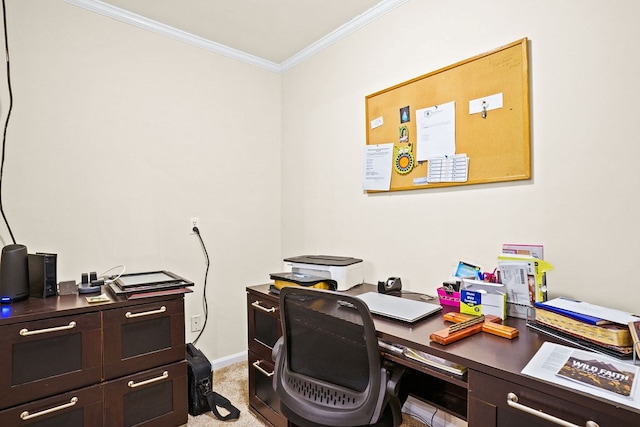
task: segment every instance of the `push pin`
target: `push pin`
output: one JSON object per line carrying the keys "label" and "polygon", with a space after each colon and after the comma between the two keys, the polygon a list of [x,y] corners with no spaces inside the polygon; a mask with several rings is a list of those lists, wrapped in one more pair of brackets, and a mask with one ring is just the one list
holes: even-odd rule
{"label": "push pin", "polygon": [[487,103],[488,102],[484,101],[482,103],[482,112],[481,114],[482,118],[486,119],[487,115]]}

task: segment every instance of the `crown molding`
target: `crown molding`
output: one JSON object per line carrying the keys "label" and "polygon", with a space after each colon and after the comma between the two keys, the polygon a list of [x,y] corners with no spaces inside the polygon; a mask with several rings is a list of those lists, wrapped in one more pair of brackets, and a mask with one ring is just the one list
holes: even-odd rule
{"label": "crown molding", "polygon": [[368,10],[279,64],[232,48],[175,28],[159,22],[103,2],[99,0],[65,0],[66,2],[137,27],[142,28],[173,39],[243,62],[257,66],[273,72],[281,73],[290,69],[337,42],[343,38],[409,0],[384,0]]}

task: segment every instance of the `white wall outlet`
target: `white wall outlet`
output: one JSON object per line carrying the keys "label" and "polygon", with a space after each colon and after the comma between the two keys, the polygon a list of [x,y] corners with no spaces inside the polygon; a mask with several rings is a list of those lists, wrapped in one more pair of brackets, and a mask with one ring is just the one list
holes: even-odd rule
{"label": "white wall outlet", "polygon": [[201,330],[202,330],[202,315],[198,314],[199,315],[193,315],[191,318],[191,332],[197,332]]}
{"label": "white wall outlet", "polygon": [[197,234],[193,230],[194,227],[198,227],[199,229],[199,218],[195,217],[193,217],[189,219],[189,234]]}

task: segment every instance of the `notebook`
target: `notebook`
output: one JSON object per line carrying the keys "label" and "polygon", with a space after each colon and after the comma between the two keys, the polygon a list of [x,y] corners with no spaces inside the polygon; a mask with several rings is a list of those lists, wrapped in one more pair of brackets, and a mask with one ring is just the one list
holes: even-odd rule
{"label": "notebook", "polygon": [[361,300],[367,305],[371,313],[411,323],[415,322],[432,314],[440,311],[443,308],[439,305],[375,292],[368,292],[357,296]]}

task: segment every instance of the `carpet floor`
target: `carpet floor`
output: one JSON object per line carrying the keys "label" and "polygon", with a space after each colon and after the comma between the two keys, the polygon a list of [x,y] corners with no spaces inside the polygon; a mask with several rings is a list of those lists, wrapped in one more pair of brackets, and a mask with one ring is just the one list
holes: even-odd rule
{"label": "carpet floor", "polygon": [[[231,427],[264,427],[265,425],[252,414],[248,409],[248,371],[247,362],[243,361],[214,371],[213,380],[214,385],[213,389],[218,393],[230,400],[232,404],[241,411],[239,419],[229,422],[219,421],[213,413],[209,412],[196,416],[188,415],[188,420],[187,427],[200,427],[221,426],[225,425]],[[424,427],[425,425],[414,418],[404,414],[402,427]],[[221,414],[226,415],[225,411],[221,409]]]}

